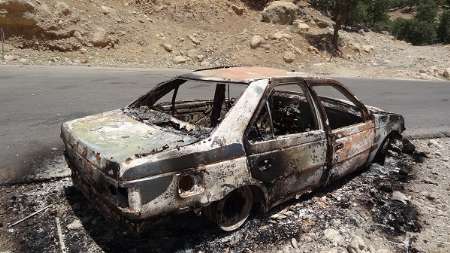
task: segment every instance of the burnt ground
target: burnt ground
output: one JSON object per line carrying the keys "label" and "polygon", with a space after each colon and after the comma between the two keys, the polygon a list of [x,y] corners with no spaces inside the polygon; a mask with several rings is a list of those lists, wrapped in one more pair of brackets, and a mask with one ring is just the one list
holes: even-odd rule
{"label": "burnt ground", "polygon": [[[316,192],[282,205],[263,216],[255,216],[238,231],[233,233],[220,232],[203,218],[190,214],[177,216],[150,227],[148,232],[137,236],[103,218],[72,185],[69,178],[42,183],[5,186],[0,187],[0,251],[21,252],[60,252],[55,217],[59,218],[66,248],[71,252],[253,252],[267,251],[314,252],[450,252],[449,201],[449,169],[450,139],[434,139],[430,140],[414,140],[418,152],[407,154],[401,152],[402,144],[394,145],[384,166],[374,164],[362,171]],[[11,228],[6,225],[50,204],[50,208]]]}

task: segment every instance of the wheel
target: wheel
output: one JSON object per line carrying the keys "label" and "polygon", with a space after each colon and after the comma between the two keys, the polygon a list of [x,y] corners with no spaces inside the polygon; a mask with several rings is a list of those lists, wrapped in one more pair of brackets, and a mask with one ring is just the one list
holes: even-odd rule
{"label": "wheel", "polygon": [[215,223],[218,227],[224,231],[233,231],[238,229],[245,223],[249,216],[251,212],[253,205],[253,194],[250,188],[246,187],[242,187],[229,193],[225,198],[208,206],[206,210],[206,214],[211,221]]}

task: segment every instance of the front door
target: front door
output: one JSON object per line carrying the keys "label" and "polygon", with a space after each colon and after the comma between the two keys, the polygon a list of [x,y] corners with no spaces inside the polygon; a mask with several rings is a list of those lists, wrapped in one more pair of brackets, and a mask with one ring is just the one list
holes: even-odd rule
{"label": "front door", "polygon": [[331,165],[327,174],[328,179],[340,178],[356,170],[367,163],[375,135],[374,123],[364,105],[354,96],[350,92],[340,85],[332,84],[317,83],[312,85],[316,98],[320,101],[324,117],[328,123],[327,127],[330,133],[331,148],[332,150]]}
{"label": "front door", "polygon": [[339,178],[356,170],[364,165],[367,161],[373,144],[374,134],[374,125],[372,121],[367,121],[361,123],[333,130],[332,132],[333,148],[333,159],[332,164],[333,168],[330,175],[333,178]]}
{"label": "front door", "polygon": [[307,190],[319,184],[326,162],[326,156],[327,144],[325,131],[320,126],[315,112],[307,93],[305,93],[301,82],[289,85],[283,85],[275,87],[268,97],[264,98],[247,131],[247,147],[248,160],[252,176],[264,183],[268,189],[271,203],[276,204],[293,195]]}

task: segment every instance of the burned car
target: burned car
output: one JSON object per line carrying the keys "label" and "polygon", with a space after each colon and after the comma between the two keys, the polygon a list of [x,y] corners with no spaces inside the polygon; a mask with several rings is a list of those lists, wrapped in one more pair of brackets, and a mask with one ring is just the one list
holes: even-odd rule
{"label": "burned car", "polygon": [[65,144],[66,159],[71,169],[74,184],[104,214],[135,225],[147,220],[158,219],[164,215],[188,211],[204,214],[226,232],[235,230],[245,222],[252,210],[266,211],[283,202],[306,193],[355,171],[376,160],[382,161],[390,139],[399,135],[405,130],[403,116],[365,105],[337,81],[318,78],[309,78],[299,73],[276,69],[259,67],[225,67],[195,71],[160,84],[125,108],[73,120],[63,124],[61,136]]}

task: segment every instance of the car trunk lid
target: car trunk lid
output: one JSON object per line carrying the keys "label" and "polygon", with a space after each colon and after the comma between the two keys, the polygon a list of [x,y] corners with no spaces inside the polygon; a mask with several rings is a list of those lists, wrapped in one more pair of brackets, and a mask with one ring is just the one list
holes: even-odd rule
{"label": "car trunk lid", "polygon": [[62,133],[64,141],[68,147],[91,162],[98,168],[102,170],[106,169],[110,163],[119,164],[133,158],[141,156],[142,154],[149,155],[166,150],[173,149],[182,146],[188,145],[198,140],[197,138],[182,133],[182,132],[153,125],[143,123],[132,118],[124,113],[120,109],[67,122],[62,126]]}

